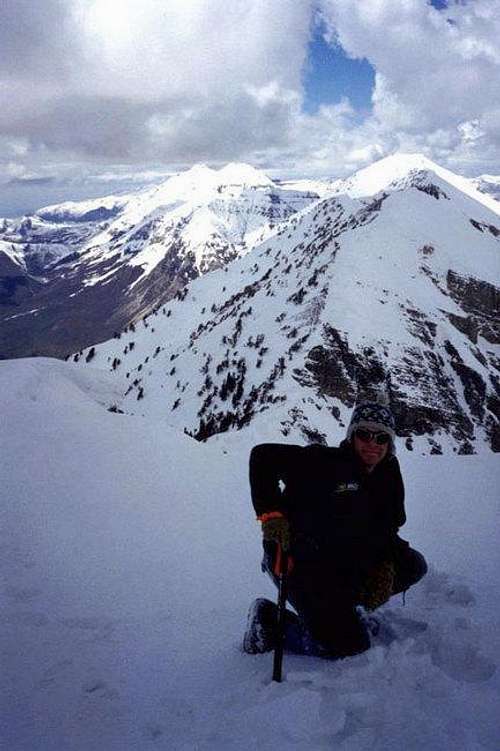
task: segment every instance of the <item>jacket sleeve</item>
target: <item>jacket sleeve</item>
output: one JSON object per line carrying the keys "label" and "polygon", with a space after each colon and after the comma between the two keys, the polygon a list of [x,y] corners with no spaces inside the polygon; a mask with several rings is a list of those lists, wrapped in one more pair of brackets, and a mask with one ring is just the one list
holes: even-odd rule
{"label": "jacket sleeve", "polygon": [[395,560],[409,548],[409,543],[401,538],[398,534],[399,529],[405,524],[406,520],[404,501],[405,492],[404,485],[398,461],[395,457],[393,461],[392,478],[392,498],[390,519],[388,520],[389,544],[391,553]]}
{"label": "jacket sleeve", "polygon": [[398,535],[399,528],[404,525],[406,518],[404,503],[404,486],[398,461],[394,456],[387,468],[387,473],[384,478],[386,485],[386,495],[381,495],[384,499],[383,510],[379,516],[370,538],[372,549],[377,550],[381,558],[396,555],[401,547],[408,547],[408,543],[404,542]]}
{"label": "jacket sleeve", "polygon": [[394,457],[394,484],[393,507],[393,514],[394,532],[397,533],[398,529],[406,523],[406,516],[404,503],[405,493],[404,485],[398,461]]}
{"label": "jacket sleeve", "polygon": [[250,455],[249,475],[252,501],[255,511],[258,517],[267,512],[276,511],[286,512],[280,485],[280,480],[286,486],[293,471],[297,470],[297,465],[301,462],[304,448],[296,445],[278,444],[260,444],[253,448]]}

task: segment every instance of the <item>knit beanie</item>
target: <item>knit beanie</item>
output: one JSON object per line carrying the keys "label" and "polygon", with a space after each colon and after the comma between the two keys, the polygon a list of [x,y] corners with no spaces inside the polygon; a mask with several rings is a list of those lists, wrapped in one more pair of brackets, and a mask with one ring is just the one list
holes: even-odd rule
{"label": "knit beanie", "polygon": [[388,433],[391,439],[391,452],[395,454],[395,421],[394,416],[389,406],[376,401],[363,400],[356,405],[353,411],[349,425],[348,424],[346,439],[350,441],[355,430],[359,428],[375,431],[382,431]]}

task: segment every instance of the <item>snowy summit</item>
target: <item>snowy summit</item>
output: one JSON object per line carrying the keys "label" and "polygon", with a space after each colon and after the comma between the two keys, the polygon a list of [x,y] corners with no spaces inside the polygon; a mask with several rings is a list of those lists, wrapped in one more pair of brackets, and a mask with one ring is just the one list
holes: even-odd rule
{"label": "snowy summit", "polygon": [[339,194],[345,193],[355,198],[374,195],[379,192],[398,185],[402,185],[407,181],[426,173],[433,174],[440,178],[470,197],[478,201],[494,212],[500,215],[500,206],[498,202],[478,190],[471,179],[460,176],[440,166],[420,153],[412,154],[396,153],[358,171],[350,178],[334,182],[332,186],[332,192]]}

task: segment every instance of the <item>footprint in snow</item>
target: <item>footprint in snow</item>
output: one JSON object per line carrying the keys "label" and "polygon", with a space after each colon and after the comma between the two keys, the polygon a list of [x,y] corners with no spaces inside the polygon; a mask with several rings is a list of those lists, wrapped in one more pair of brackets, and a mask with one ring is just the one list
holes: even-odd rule
{"label": "footprint in snow", "polygon": [[431,661],[452,679],[469,683],[484,682],[493,676],[496,671],[496,665],[480,653],[478,647],[466,640],[460,639],[461,635],[458,631],[456,635],[439,634],[435,642],[431,647]]}
{"label": "footprint in snow", "polygon": [[424,604],[428,607],[432,607],[438,604],[442,605],[444,601],[453,605],[468,607],[475,604],[476,600],[474,595],[470,589],[466,584],[455,581],[446,573],[437,571],[431,568],[417,591]]}
{"label": "footprint in snow", "polygon": [[387,609],[373,617],[368,616],[364,618],[371,635],[372,644],[377,645],[388,646],[394,642],[403,640],[409,638],[416,638],[428,630],[428,623],[424,621],[415,619],[402,614],[394,610]]}
{"label": "footprint in snow", "polygon": [[480,653],[481,636],[473,622],[466,616],[467,610],[475,604],[476,599],[472,591],[465,583],[455,580],[449,575],[431,568],[428,574],[415,591],[415,604],[429,619],[429,628],[420,635],[413,635],[421,649],[429,653],[433,664],[454,680],[465,682],[482,682],[488,680],[497,670],[494,662]]}

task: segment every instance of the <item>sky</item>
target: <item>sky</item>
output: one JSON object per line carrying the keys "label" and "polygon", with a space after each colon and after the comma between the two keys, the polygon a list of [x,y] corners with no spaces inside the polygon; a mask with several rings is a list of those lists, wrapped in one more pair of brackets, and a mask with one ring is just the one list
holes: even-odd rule
{"label": "sky", "polygon": [[14,215],[57,200],[102,195],[147,183],[199,162],[216,166],[243,160],[279,177],[340,177],[398,150],[420,152],[444,166],[466,175],[500,174],[500,0],[364,0],[233,0],[229,5],[221,0],[121,0],[119,13],[113,0],[2,0],[0,14],[0,216]]}

